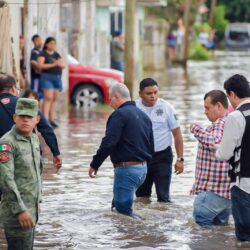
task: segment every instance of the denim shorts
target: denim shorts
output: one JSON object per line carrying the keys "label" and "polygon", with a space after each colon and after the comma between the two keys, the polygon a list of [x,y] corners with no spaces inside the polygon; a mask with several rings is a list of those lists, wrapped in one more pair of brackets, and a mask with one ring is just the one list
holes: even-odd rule
{"label": "denim shorts", "polygon": [[229,216],[231,212],[231,202],[230,200],[216,194],[217,193],[211,192],[200,192],[196,197],[194,201],[194,206],[193,215],[196,223],[202,226],[223,225],[227,224],[228,222]]}
{"label": "denim shorts", "polygon": [[62,84],[61,75],[56,75],[45,73],[41,73],[40,80],[42,90],[43,89],[56,89],[60,91],[62,90]]}

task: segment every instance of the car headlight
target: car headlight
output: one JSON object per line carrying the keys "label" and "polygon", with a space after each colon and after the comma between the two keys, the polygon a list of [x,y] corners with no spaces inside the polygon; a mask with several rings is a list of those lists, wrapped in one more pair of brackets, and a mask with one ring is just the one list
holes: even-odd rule
{"label": "car headlight", "polygon": [[104,81],[107,86],[110,87],[120,82],[112,78],[106,78]]}

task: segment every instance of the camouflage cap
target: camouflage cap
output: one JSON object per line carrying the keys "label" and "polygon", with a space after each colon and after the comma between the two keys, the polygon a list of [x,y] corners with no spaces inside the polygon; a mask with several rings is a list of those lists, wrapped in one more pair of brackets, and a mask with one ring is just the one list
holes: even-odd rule
{"label": "camouflage cap", "polygon": [[31,99],[27,98],[19,98],[16,104],[15,114],[18,115],[25,115],[29,116],[34,117],[38,115],[38,101],[36,100]]}

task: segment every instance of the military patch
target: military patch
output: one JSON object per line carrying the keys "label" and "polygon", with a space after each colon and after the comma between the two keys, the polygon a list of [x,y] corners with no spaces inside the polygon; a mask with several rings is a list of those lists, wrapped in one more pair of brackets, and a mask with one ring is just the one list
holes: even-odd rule
{"label": "military patch", "polygon": [[0,152],[0,162],[7,162],[9,160],[9,156],[7,151],[3,152]]}
{"label": "military patch", "polygon": [[176,121],[177,120],[178,122],[178,117],[175,113],[174,115]]}
{"label": "military patch", "polygon": [[5,151],[10,151],[11,147],[9,144],[0,144],[0,152]]}
{"label": "military patch", "polygon": [[5,105],[9,103],[10,101],[10,99],[8,98],[3,98],[1,101],[1,103]]}

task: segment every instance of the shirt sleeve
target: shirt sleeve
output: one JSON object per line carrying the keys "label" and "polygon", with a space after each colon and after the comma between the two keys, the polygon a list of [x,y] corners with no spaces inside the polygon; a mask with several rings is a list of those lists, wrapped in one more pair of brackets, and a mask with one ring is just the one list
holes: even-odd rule
{"label": "shirt sleeve", "polygon": [[207,131],[203,128],[197,124],[193,124],[191,127],[191,131],[194,135],[195,137],[203,146],[212,150],[214,150],[214,145],[220,143],[222,139],[224,126],[224,122],[223,120],[219,120],[212,125],[212,129],[209,131]]}
{"label": "shirt sleeve", "polygon": [[39,57],[39,52],[35,51],[32,51],[31,53],[30,60],[33,61],[37,61],[38,55]]}
{"label": "shirt sleeve", "polygon": [[174,108],[172,105],[168,104],[167,108],[168,118],[168,123],[171,130],[175,129],[176,128],[180,127],[178,119],[178,117]]}
{"label": "shirt sleeve", "polygon": [[106,158],[111,154],[114,148],[119,141],[121,137],[122,132],[124,125],[123,117],[122,116],[119,112],[115,111],[110,117],[107,123],[107,126],[104,138],[103,138],[100,146],[98,150],[97,151],[96,155],[93,156],[93,160],[90,164],[91,168],[98,169]]}
{"label": "shirt sleeve", "polygon": [[56,156],[60,155],[60,153],[58,145],[56,136],[52,128],[49,124],[47,120],[41,112],[39,110],[40,121],[37,125],[37,128],[39,132],[40,132],[44,139],[46,143],[49,147],[53,155]]}
{"label": "shirt sleeve", "polygon": [[238,146],[238,142],[241,141],[241,138],[243,134],[242,128],[242,124],[244,124],[244,118],[241,114],[241,117],[238,117],[239,119],[231,115],[229,115],[225,122],[224,133],[221,141],[216,152],[216,158],[220,160],[228,160],[232,157],[234,153],[234,149]]}
{"label": "shirt sleeve", "polygon": [[22,199],[16,184],[14,176],[14,159],[13,148],[11,145],[11,149],[8,151],[3,152],[7,154],[7,158],[5,162],[0,162],[0,187],[3,193],[7,193],[5,194],[8,195],[8,199],[10,202],[10,209],[14,215],[18,214],[27,210],[27,209]]}

